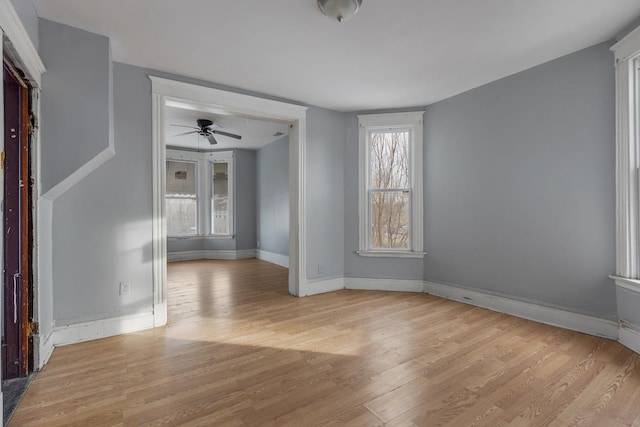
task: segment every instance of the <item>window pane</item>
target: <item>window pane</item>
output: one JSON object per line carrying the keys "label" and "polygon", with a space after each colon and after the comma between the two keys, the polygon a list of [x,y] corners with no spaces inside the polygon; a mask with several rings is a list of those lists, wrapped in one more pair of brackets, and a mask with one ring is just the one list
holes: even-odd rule
{"label": "window pane", "polygon": [[166,197],[167,231],[168,235],[186,235],[197,234],[197,199],[194,197]]}
{"label": "window pane", "polygon": [[212,226],[214,234],[230,234],[229,219],[229,188],[228,165],[227,163],[213,163],[213,186],[212,209]]}
{"label": "window pane", "polygon": [[375,189],[409,189],[409,145],[410,131],[406,129],[398,130],[370,131],[369,138],[370,178],[370,188]]}
{"label": "window pane", "polygon": [[167,160],[166,165],[166,195],[165,200],[166,204],[167,232],[168,235],[193,235],[197,234],[197,208],[198,204],[196,191],[197,187],[196,163],[192,162],[171,160]]}
{"label": "window pane", "polygon": [[370,192],[371,232],[371,249],[410,249],[409,228],[409,192],[391,191]]}
{"label": "window pane", "polygon": [[167,160],[166,165],[166,195],[183,195],[196,196],[196,163],[190,162]]}

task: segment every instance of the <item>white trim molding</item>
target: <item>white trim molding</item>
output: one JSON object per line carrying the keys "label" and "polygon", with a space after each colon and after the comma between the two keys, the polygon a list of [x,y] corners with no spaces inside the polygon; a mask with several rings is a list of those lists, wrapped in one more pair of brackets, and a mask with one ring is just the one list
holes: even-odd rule
{"label": "white trim molding", "polygon": [[618,335],[619,335],[618,340],[621,344],[636,352],[640,354],[640,326],[632,324],[626,321],[621,319],[618,323],[619,324]]}
{"label": "white trim molding", "polygon": [[616,286],[632,291],[636,292],[640,294],[640,280],[636,279],[628,279],[628,278],[611,275],[612,276],[608,276],[615,281]]}
{"label": "white trim molding", "polygon": [[106,162],[115,156],[115,149],[113,145],[113,141],[110,137],[110,145],[87,162],[62,181],[41,196],[53,201],[80,182],[86,177]]}
{"label": "white trim molding", "polygon": [[57,326],[53,328],[53,346],[62,346],[87,341],[104,338],[117,335],[154,328],[154,316],[152,312],[129,315],[87,322]]}
{"label": "white trim molding", "polygon": [[10,0],[0,0],[0,28],[10,42],[11,46],[5,53],[14,61],[18,62],[23,70],[27,74],[27,78],[33,82],[37,87],[41,87],[41,76],[46,70],[44,65],[39,55]]}
{"label": "white trim molding", "polygon": [[338,278],[333,278],[312,280],[306,281],[300,284],[300,297],[316,295],[331,292],[345,289],[345,279],[342,277],[336,277]]}
{"label": "white trim molding", "polygon": [[[361,256],[384,257],[423,258],[423,190],[423,121],[424,111],[358,115],[359,139],[359,151],[358,155],[359,177],[359,249],[356,253]],[[370,174],[369,135],[371,131],[385,131],[391,129],[396,129],[402,131],[409,130],[410,134],[409,149],[409,187],[389,189],[410,194],[410,213],[409,248],[404,250],[378,250],[372,248],[370,232],[371,226],[370,198],[372,192],[381,189],[370,189]]]}
{"label": "white trim molding", "polygon": [[256,257],[261,260],[263,260],[289,269],[289,256],[266,251],[261,249],[257,249],[256,253]]}
{"label": "white trim molding", "polygon": [[616,321],[568,311],[520,301],[509,298],[454,286],[424,281],[424,292],[433,295],[484,308],[522,318],[546,324],[592,335],[613,339],[618,339],[618,327]]}
{"label": "white trim molding", "polygon": [[638,231],[638,224],[640,219],[639,200],[639,174],[640,162],[638,158],[639,148],[638,133],[640,129],[638,114],[638,107],[640,100],[638,89],[638,71],[640,52],[640,29],[636,29],[629,34],[611,48],[615,54],[616,82],[616,238],[616,276],[632,279],[638,279],[639,270],[640,238]]}
{"label": "white trim molding", "polygon": [[[35,363],[36,368],[41,370],[50,358],[52,354],[54,349],[53,336],[53,329],[46,335],[46,337],[42,342],[42,336],[38,336],[38,340],[39,344],[38,347],[40,350],[38,359]],[[34,336],[34,349],[36,346],[36,340]]]}

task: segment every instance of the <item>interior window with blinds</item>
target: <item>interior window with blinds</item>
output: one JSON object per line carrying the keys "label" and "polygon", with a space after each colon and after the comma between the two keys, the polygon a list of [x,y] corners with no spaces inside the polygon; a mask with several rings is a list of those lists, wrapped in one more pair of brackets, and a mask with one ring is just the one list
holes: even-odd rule
{"label": "interior window with blinds", "polygon": [[197,187],[197,164],[194,162],[171,160],[167,160],[166,165],[166,204],[167,234],[170,236],[193,235],[198,234],[197,219],[198,206]]}

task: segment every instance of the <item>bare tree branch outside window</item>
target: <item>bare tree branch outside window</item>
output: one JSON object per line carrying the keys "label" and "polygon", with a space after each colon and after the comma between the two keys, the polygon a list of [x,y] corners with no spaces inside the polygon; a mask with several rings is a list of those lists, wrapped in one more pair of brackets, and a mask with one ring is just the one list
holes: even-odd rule
{"label": "bare tree branch outside window", "polygon": [[410,243],[409,239],[410,219],[409,209],[410,191],[409,151],[410,131],[406,129],[390,129],[392,130],[371,131],[369,135],[369,163],[370,167],[369,198],[369,204],[371,219],[371,247],[375,249],[409,249]]}

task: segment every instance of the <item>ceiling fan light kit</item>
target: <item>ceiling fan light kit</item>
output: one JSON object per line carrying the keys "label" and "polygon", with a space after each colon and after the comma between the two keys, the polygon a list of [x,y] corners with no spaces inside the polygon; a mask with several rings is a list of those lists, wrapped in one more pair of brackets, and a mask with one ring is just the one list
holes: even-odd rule
{"label": "ceiling fan light kit", "polygon": [[340,22],[347,20],[357,13],[362,3],[362,0],[318,0],[318,5],[321,11],[327,16]]}

